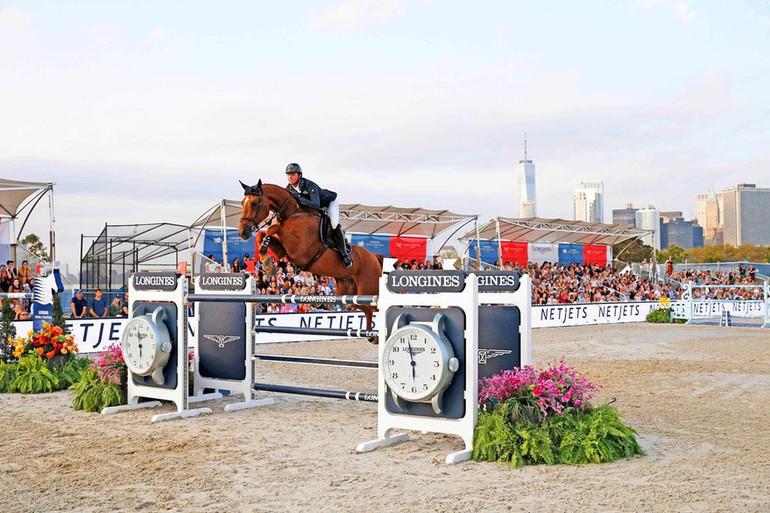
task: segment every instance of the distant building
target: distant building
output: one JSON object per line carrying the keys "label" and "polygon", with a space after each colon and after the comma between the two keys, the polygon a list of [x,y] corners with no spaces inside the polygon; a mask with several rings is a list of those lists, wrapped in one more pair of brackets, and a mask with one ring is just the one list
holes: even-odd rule
{"label": "distant building", "polygon": [[525,133],[524,152],[524,159],[520,160],[516,168],[516,183],[520,193],[517,205],[518,209],[514,217],[523,218],[537,217],[536,198],[536,189],[535,166],[532,161],[527,158],[527,148],[526,135]]}
{"label": "distant building", "polygon": [[723,201],[723,197],[721,193],[715,194],[713,189],[708,193],[697,195],[697,222],[703,228],[704,236],[704,242],[706,245],[713,244],[720,244],[724,242],[723,232],[724,214]]}
{"label": "distant building", "polygon": [[648,205],[636,211],[636,227],[645,230],[653,230],[653,234],[648,234],[642,237],[642,242],[647,245],[651,246],[657,250],[661,250],[660,231],[660,217],[658,212],[652,205]]}
{"label": "distant building", "polygon": [[770,245],[770,188],[757,188],[755,184],[740,184],[722,191],[724,214],[724,243],[735,246],[746,244]]}
{"label": "distant building", "polygon": [[[697,220],[687,221],[681,216],[664,215],[661,213],[660,231],[661,249],[666,249],[673,245],[686,249],[703,246],[703,228],[697,224]],[[665,214],[675,214],[678,212],[669,212]]]}
{"label": "distant building", "polygon": [[603,186],[603,182],[598,181],[596,182],[582,182],[580,187],[575,190],[574,201],[574,216],[575,220],[595,223],[603,223],[603,197],[604,191]]}
{"label": "distant building", "polygon": [[624,209],[612,209],[612,223],[630,226],[636,226],[636,213],[638,209],[632,207],[631,203],[626,204]]}

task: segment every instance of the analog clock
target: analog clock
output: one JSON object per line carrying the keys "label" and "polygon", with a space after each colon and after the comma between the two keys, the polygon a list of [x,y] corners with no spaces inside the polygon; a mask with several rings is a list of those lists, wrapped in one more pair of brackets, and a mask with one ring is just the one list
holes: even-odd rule
{"label": "analog clock", "polygon": [[164,321],[165,313],[162,307],[158,307],[151,314],[137,315],[131,319],[124,329],[121,341],[122,354],[128,368],[133,375],[146,376],[150,375],[155,383],[160,385],[164,383],[163,370],[169,358],[172,346],[168,329]]}
{"label": "analog clock", "polygon": [[405,411],[407,402],[430,403],[437,414],[442,413],[442,401],[443,393],[450,384],[459,367],[459,360],[455,357],[452,345],[444,334],[444,316],[437,313],[432,323],[407,323],[406,314],[401,314],[396,320],[390,335],[383,349],[382,365],[385,381],[397,406]]}

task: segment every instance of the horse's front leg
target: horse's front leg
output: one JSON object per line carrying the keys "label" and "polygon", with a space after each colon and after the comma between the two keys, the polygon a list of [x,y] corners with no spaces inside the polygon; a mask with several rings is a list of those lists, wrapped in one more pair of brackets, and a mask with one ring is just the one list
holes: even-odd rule
{"label": "horse's front leg", "polygon": [[258,232],[255,245],[259,246],[259,258],[266,272],[271,276],[277,275],[277,268],[274,258],[268,254],[268,249],[279,259],[286,257],[286,252],[280,241],[280,236],[272,225],[267,231]]}

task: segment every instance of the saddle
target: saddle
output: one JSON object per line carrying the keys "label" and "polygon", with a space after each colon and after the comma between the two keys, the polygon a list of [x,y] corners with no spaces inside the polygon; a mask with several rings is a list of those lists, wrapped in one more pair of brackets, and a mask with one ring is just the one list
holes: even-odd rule
{"label": "saddle", "polygon": [[301,266],[295,264],[295,267],[301,270],[307,269],[315,263],[323,254],[327,249],[331,249],[337,252],[344,258],[352,253],[352,249],[345,238],[341,228],[339,230],[332,228],[330,219],[324,210],[317,210],[320,216],[319,229],[319,237],[322,244],[319,250],[309,262]]}

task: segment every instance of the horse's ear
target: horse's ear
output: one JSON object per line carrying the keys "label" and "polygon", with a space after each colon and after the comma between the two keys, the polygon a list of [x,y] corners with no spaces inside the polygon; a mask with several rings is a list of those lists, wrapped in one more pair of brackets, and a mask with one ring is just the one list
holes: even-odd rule
{"label": "horse's ear", "polygon": [[244,190],[245,193],[248,193],[250,186],[248,186],[241,181],[239,179],[239,182],[242,186]]}
{"label": "horse's ear", "polygon": [[256,189],[261,190],[262,188],[262,182],[260,178],[257,185],[256,184]]}

